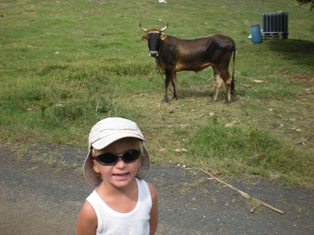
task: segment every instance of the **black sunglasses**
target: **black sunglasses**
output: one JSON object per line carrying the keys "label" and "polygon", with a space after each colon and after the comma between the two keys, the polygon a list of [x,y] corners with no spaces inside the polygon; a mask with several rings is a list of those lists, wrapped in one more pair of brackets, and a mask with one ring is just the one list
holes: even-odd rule
{"label": "black sunglasses", "polygon": [[119,154],[116,154],[108,152],[101,154],[93,158],[94,159],[98,162],[103,165],[108,165],[106,166],[114,165],[117,163],[119,158],[120,158],[126,163],[131,163],[135,161],[139,158],[140,154],[140,151],[133,149],[129,150],[128,150]]}

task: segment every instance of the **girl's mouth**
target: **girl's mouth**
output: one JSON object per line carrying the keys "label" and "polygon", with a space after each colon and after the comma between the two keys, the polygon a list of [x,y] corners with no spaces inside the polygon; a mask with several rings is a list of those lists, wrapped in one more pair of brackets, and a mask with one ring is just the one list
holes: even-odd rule
{"label": "girl's mouth", "polygon": [[117,176],[122,176],[130,174],[127,172],[125,173],[115,173],[112,175]]}
{"label": "girl's mouth", "polygon": [[124,180],[128,178],[129,174],[128,172],[124,173],[114,173],[113,176],[114,177],[119,180]]}

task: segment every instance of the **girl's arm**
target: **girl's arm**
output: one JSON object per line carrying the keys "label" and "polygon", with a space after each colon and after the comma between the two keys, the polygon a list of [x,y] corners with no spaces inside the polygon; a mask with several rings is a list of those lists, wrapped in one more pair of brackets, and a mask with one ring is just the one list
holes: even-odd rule
{"label": "girl's arm", "polygon": [[158,223],[158,208],[157,191],[155,187],[150,183],[148,183],[148,184],[152,199],[152,206],[150,214],[150,235],[154,235],[156,231]]}
{"label": "girl's arm", "polygon": [[77,220],[76,231],[76,235],[94,235],[96,234],[97,224],[97,216],[92,206],[86,201],[82,207]]}

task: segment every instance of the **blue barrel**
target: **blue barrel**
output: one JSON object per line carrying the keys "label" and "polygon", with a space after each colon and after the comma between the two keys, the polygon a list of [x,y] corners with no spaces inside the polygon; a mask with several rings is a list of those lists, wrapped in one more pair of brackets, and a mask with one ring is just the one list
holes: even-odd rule
{"label": "blue barrel", "polygon": [[263,40],[260,26],[261,25],[257,24],[255,25],[251,25],[251,39],[254,44],[257,44],[262,43]]}

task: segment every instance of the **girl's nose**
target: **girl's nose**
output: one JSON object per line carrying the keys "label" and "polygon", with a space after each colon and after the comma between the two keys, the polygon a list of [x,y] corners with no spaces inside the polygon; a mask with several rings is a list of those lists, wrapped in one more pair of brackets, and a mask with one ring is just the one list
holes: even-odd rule
{"label": "girl's nose", "polygon": [[120,158],[122,157],[119,157],[117,163],[115,165],[116,167],[121,168],[125,167],[126,163]]}

